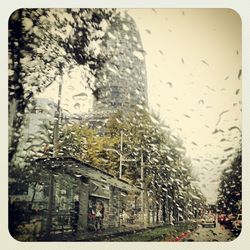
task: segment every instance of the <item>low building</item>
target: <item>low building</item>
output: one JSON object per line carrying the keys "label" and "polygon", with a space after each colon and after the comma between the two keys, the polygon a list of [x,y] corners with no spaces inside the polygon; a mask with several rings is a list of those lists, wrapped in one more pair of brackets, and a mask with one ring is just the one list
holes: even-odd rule
{"label": "low building", "polygon": [[[102,224],[103,228],[118,227],[121,225],[121,216],[123,209],[124,198],[128,195],[137,195],[141,192],[140,188],[132,185],[126,181],[118,178],[112,175],[83,162],[71,157],[56,157],[51,158],[41,158],[36,160],[35,164],[46,172],[51,171],[50,173],[54,175],[54,190],[52,209],[52,217],[57,217],[61,214],[70,217],[70,214],[74,208],[74,204],[78,204],[79,208],[77,224],[77,231],[82,232],[90,230],[96,230],[96,221],[97,211],[102,209]],[[70,221],[66,219],[65,227]],[[53,231],[53,224],[51,228]]]}

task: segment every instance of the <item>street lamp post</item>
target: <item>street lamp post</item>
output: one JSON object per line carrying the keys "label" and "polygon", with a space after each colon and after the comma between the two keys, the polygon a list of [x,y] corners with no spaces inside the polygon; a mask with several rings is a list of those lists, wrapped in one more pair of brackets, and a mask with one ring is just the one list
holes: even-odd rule
{"label": "street lamp post", "polygon": [[114,152],[118,154],[120,158],[119,159],[119,179],[123,178],[122,177],[122,168],[123,162],[134,162],[137,160],[135,159],[125,159],[122,154],[118,151],[114,149],[108,148],[103,149],[106,151],[110,151]]}
{"label": "street lamp post", "polygon": [[[119,156],[119,179],[122,179],[122,166],[123,162],[136,161],[135,159],[124,159],[123,154],[123,131],[121,131],[120,146],[120,152],[114,149],[108,148],[107,148],[103,150],[110,151],[117,153]],[[120,228],[120,202],[121,202],[120,198],[120,194],[118,194],[118,225]]]}
{"label": "street lamp post", "polygon": [[122,165],[123,161],[126,161],[123,158],[123,154],[122,156],[123,150],[123,131],[121,131],[120,144],[120,152],[114,149],[108,148],[104,150],[109,151],[110,151],[114,152],[118,154],[120,158],[119,159],[119,177],[121,180],[122,176]]}
{"label": "street lamp post", "polygon": [[[62,66],[61,64],[59,65],[62,78],[60,82],[59,81],[58,97],[58,101],[57,106],[54,117],[53,139],[53,146],[54,144],[53,153],[53,157],[57,157],[58,155],[58,139],[59,123],[61,108],[61,97],[62,93],[63,77]],[[54,186],[54,179],[53,170],[51,167],[49,174],[50,179],[49,184],[49,191],[48,204],[48,208],[46,222],[46,227],[45,232],[46,238],[50,236],[51,227],[52,223],[52,212],[54,204],[54,197],[55,193]]]}
{"label": "street lamp post", "polygon": [[121,131],[120,147],[120,159],[119,172],[119,176],[120,180],[122,176],[122,163],[123,157],[122,159],[123,147],[123,131]]}

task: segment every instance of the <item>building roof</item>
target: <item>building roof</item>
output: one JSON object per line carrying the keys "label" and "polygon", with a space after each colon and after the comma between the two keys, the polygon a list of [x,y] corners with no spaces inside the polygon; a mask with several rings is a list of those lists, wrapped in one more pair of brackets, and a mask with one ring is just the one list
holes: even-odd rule
{"label": "building roof", "polygon": [[46,169],[52,169],[56,172],[62,171],[63,173],[80,177],[85,177],[95,181],[102,182],[118,188],[124,191],[131,192],[140,192],[140,188],[135,186],[124,180],[116,177],[104,171],[94,167],[87,163],[81,161],[73,157],[51,157],[49,158],[40,158],[35,160],[35,164],[43,167]]}

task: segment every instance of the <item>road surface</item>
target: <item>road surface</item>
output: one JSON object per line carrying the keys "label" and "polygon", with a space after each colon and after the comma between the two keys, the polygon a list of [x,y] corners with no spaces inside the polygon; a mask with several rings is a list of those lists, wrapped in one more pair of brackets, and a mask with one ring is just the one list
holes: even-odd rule
{"label": "road surface", "polygon": [[223,226],[218,223],[217,223],[215,228],[213,227],[208,227],[204,228],[200,225],[199,225],[197,230],[196,230],[186,237],[181,240],[182,241],[191,241],[200,242],[217,241],[222,242],[235,240],[234,239],[237,237],[231,233],[230,230],[227,229]]}

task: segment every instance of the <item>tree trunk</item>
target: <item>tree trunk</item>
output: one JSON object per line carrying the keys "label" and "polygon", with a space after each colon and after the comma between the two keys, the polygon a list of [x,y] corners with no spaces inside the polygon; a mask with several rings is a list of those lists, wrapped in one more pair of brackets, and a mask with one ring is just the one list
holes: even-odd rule
{"label": "tree trunk", "polygon": [[36,191],[37,183],[38,182],[36,182],[33,189],[33,193],[31,201],[31,204],[33,204],[35,196],[37,189]]}
{"label": "tree trunk", "polygon": [[167,219],[165,218],[167,217],[166,214],[166,197],[164,197],[162,205],[162,215],[163,221],[165,224]]}
{"label": "tree trunk", "polygon": [[148,197],[147,188],[144,188],[144,198],[145,196],[144,202],[145,200],[144,205],[144,209],[145,207],[144,213],[145,217],[144,220],[144,224],[147,226],[149,223],[149,204]]}
{"label": "tree trunk", "polygon": [[153,205],[152,208],[152,223],[155,224],[155,205]]}
{"label": "tree trunk", "polygon": [[159,205],[157,202],[156,207],[156,224],[159,224]]}

